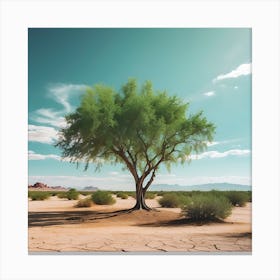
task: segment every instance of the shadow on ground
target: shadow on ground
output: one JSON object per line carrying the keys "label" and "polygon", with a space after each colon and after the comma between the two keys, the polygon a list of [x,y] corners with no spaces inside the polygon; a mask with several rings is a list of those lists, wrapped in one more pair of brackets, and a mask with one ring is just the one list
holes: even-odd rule
{"label": "shadow on ground", "polygon": [[245,233],[241,233],[231,234],[226,237],[233,238],[248,238],[252,239],[252,232],[243,232]]}
{"label": "shadow on ground", "polygon": [[96,220],[105,219],[117,216],[128,213],[132,210],[128,209],[121,210],[110,212],[86,211],[70,211],[40,212],[28,212],[28,226],[31,227],[42,226],[59,225],[74,224],[78,224],[84,222],[88,222]]}
{"label": "shadow on ground", "polygon": [[[123,222],[130,225],[146,227],[163,227],[198,226],[202,226],[208,224],[226,224],[227,222],[218,219],[214,219],[210,221],[195,221],[184,217],[177,213],[156,210],[152,211],[147,211],[141,212],[130,209],[122,209],[122,210],[102,212],[98,211],[65,211],[43,212],[28,212],[28,225],[29,227],[58,225],[79,224],[86,222],[95,222],[112,218],[110,221],[119,224]],[[121,217],[116,219],[113,217]]]}
{"label": "shadow on ground", "polygon": [[141,226],[152,227],[162,227],[167,226],[165,227],[172,226],[178,226],[189,225],[202,226],[208,224],[218,223],[222,224],[227,223],[222,220],[216,219],[215,219],[204,221],[199,221],[193,220],[189,218],[181,218],[177,219],[168,221],[158,221],[160,222],[142,224]]}

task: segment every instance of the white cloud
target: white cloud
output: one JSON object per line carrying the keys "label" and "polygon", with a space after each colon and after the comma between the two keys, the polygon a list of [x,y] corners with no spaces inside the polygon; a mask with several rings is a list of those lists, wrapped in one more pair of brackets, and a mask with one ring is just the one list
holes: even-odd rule
{"label": "white cloud", "polygon": [[250,154],[251,151],[246,149],[240,150],[242,149],[233,149],[223,152],[213,151],[209,151],[196,155],[192,155],[189,157],[193,160],[198,160],[206,158],[223,158],[229,156],[241,156]]}
{"label": "white cloud", "polygon": [[[64,162],[71,162],[71,158],[67,157],[63,158],[61,156],[53,154],[40,154],[33,152],[35,151],[29,150],[28,153],[28,159],[31,160],[40,160],[51,159]],[[94,164],[100,164],[98,163],[104,164],[105,162],[105,160],[101,158],[97,158],[93,161],[91,162]],[[79,159],[78,162],[84,164],[87,162],[83,159]],[[116,173],[115,175],[117,175]]]}
{"label": "white cloud", "polygon": [[33,125],[29,125],[28,128],[28,140],[32,142],[37,142],[51,144],[56,140],[57,140],[57,130],[52,127],[42,126]]}
{"label": "white cloud", "polygon": [[51,154],[46,155],[40,154],[35,153],[35,152],[30,150],[29,152],[28,150],[28,159],[31,160],[43,160],[48,159],[61,160],[61,157],[57,155]]}
{"label": "white cloud", "polygon": [[66,84],[60,83],[62,84],[54,84],[52,85],[48,88],[49,92],[49,97],[53,99],[55,101],[60,104],[64,107],[64,111],[67,113],[71,112],[72,108],[70,101],[71,95],[74,95],[79,94],[87,88],[87,86],[83,84]]}
{"label": "white cloud", "polygon": [[242,64],[235,69],[228,73],[219,75],[213,80],[214,83],[221,80],[228,79],[236,78],[242,76],[248,75],[251,74],[251,63],[246,63],[248,64]]}
{"label": "white cloud", "polygon": [[[227,140],[219,141],[205,142],[205,144],[209,147],[219,145],[231,143],[240,141],[242,139],[238,138],[236,139],[231,139]],[[238,145],[239,147],[242,145]]]}
{"label": "white cloud", "polygon": [[47,124],[51,126],[60,128],[66,125],[65,121],[64,116],[69,113],[73,110],[73,108],[70,102],[72,98],[77,96],[86,90],[87,86],[82,84],[54,84],[49,87],[47,96],[58,104],[62,106],[62,110],[55,110],[51,108],[41,108],[30,114],[30,118],[34,121],[41,124]]}
{"label": "white cloud", "polygon": [[114,176],[120,175],[119,174],[119,172],[118,172],[112,171],[114,172],[110,172],[109,175]]}
{"label": "white cloud", "polygon": [[38,123],[51,125],[51,126],[60,128],[65,126],[66,124],[64,117],[61,115],[64,114],[60,111],[55,111],[52,109],[47,109],[41,108],[30,114],[30,118],[34,121]]}
{"label": "white cloud", "polygon": [[208,147],[213,146],[220,144],[220,142],[216,142],[215,141],[211,142],[206,142],[206,144]]}
{"label": "white cloud", "polygon": [[203,93],[204,96],[210,97],[215,95],[215,92],[214,91],[211,91]]}
{"label": "white cloud", "polygon": [[234,86],[234,89],[237,90],[238,88],[238,86]]}

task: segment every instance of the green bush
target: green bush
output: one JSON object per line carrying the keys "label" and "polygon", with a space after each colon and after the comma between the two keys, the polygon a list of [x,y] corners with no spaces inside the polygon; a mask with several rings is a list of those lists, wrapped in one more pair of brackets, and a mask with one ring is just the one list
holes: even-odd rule
{"label": "green bush", "polygon": [[242,207],[246,205],[246,203],[249,199],[248,194],[247,196],[246,192],[233,191],[229,191],[224,193],[225,195],[229,200],[233,206],[238,206]]}
{"label": "green bush", "polygon": [[180,206],[182,203],[181,199],[180,198],[177,194],[173,193],[167,193],[163,195],[162,198],[159,199],[159,204],[163,207],[173,208],[180,207]]}
{"label": "green bush", "polygon": [[79,192],[78,190],[79,194],[86,196],[90,195],[96,191],[83,191],[79,190]]}
{"label": "green bush", "polygon": [[154,199],[156,196],[156,194],[151,192],[146,192],[145,195],[145,199]]}
{"label": "green bush", "polygon": [[136,193],[134,192],[132,193],[130,193],[129,196],[130,196],[135,199],[136,199]]}
{"label": "green bush", "polygon": [[77,200],[79,195],[79,192],[76,191],[76,189],[72,188],[70,190],[66,192],[66,198],[69,200]]}
{"label": "green bush", "polygon": [[81,199],[77,202],[76,207],[91,207],[93,204],[91,197],[86,197],[88,198]]}
{"label": "green bush", "polygon": [[247,191],[246,194],[247,198],[247,202],[252,202],[252,192],[251,191]]}
{"label": "green bush", "polygon": [[67,192],[61,192],[56,195],[58,198],[67,198]]}
{"label": "green bush", "polygon": [[157,191],[156,194],[156,196],[162,196],[166,193],[163,191]]}
{"label": "green bush", "polygon": [[198,194],[193,196],[187,204],[183,208],[183,212],[186,217],[192,220],[197,221],[201,221],[219,219],[223,219],[227,217],[231,214],[232,205],[226,197],[222,196],[218,196],[214,194],[208,193],[206,194]]}
{"label": "green bush", "polygon": [[122,199],[128,199],[128,195],[126,193],[122,192],[118,192],[117,191],[116,196]]}
{"label": "green bush", "polygon": [[95,191],[97,192],[93,193],[91,197],[93,202],[96,204],[103,205],[111,205],[115,203],[117,201],[111,196],[113,195],[109,192],[105,191]]}
{"label": "green bush", "polygon": [[51,195],[47,192],[41,191],[29,191],[28,193],[28,197],[30,197],[32,201],[33,200],[44,200],[49,198],[50,196]]}

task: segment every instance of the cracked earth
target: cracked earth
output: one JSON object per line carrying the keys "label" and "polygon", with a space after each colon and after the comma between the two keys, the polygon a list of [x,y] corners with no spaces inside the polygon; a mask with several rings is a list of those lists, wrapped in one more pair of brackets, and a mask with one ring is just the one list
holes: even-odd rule
{"label": "cracked earth", "polygon": [[155,200],[146,200],[150,206],[155,207],[158,211],[138,211],[129,213],[120,209],[127,209],[133,205],[134,199],[122,200],[118,199],[114,206],[94,206],[82,209],[73,207],[76,202],[54,198],[47,201],[29,201],[29,252],[121,252],[201,252],[245,252],[250,253],[252,249],[251,230],[251,202],[244,207],[234,207],[231,216],[222,222],[203,224],[196,224],[186,221],[182,216],[179,209],[161,209]]}

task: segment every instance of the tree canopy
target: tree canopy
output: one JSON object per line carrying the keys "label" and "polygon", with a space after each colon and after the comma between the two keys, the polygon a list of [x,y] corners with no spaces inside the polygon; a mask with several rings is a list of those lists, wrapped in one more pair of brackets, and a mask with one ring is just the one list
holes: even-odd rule
{"label": "tree canopy", "polygon": [[185,103],[179,98],[175,96],[170,96],[164,91],[155,91],[151,82],[147,81],[140,89],[135,79],[130,79],[118,92],[106,85],[97,85],[87,89],[81,100],[80,106],[72,113],[66,116],[67,126],[61,130],[60,137],[56,145],[62,149],[63,157],[67,157],[73,162],[85,161],[85,169],[89,163],[94,162],[101,168],[103,162],[120,163],[129,170],[135,181],[137,198],[136,209],[147,208],[144,198],[146,191],[153,181],[160,164],[165,164],[169,170],[172,163],[184,162],[190,159],[190,154],[200,152],[207,148],[207,142],[212,142],[215,129],[214,124],[210,122],[203,116],[203,112],[192,114],[188,113],[189,104]]}

